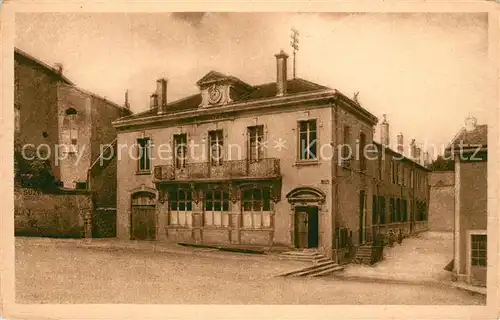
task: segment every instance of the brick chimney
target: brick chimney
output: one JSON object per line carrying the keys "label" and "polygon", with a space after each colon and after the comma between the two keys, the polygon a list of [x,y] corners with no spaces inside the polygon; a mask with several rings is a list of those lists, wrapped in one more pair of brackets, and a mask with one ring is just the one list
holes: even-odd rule
{"label": "brick chimney", "polygon": [[401,133],[400,132],[397,136],[397,152],[403,155],[404,155],[404,149],[403,134]]}
{"label": "brick chimney", "polygon": [[281,49],[280,53],[275,55],[277,64],[277,78],[276,82],[277,88],[277,96],[284,96],[287,92],[287,61],[288,55],[282,50]]}
{"label": "brick chimney", "polygon": [[167,80],[163,78],[157,80],[157,93],[156,91],[157,96],[158,110],[158,114],[162,114],[166,113],[167,99]]}
{"label": "brick chimney", "polygon": [[380,127],[381,140],[381,144],[387,147],[389,146],[389,124],[386,119],[386,115],[384,113],[383,117],[384,119]]}
{"label": "brick chimney", "polygon": [[151,94],[150,99],[150,109],[153,110],[151,109],[156,109],[158,106],[158,97],[156,93],[152,93],[154,94]]}

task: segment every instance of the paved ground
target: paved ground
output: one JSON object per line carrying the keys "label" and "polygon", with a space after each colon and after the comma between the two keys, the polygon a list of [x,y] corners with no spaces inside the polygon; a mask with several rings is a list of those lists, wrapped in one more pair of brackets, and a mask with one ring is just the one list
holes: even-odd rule
{"label": "paved ground", "polygon": [[460,304],[485,304],[484,296],[476,295],[457,289],[439,286],[358,282],[340,280],[329,277],[308,279],[286,278],[274,278],[274,274],[297,268],[301,263],[273,260],[268,257],[224,252],[204,252],[196,251],[186,254],[189,249],[180,249],[186,252],[155,252],[127,249],[82,248],[65,241],[41,241],[36,239],[16,238],[16,299],[18,303],[126,303],[199,304],[425,304],[451,305]]}
{"label": "paved ground", "polygon": [[374,266],[356,265],[349,265],[343,272],[343,276],[359,276],[406,281],[446,281],[451,279],[451,273],[443,269],[453,258],[453,239],[451,234],[441,233],[423,233],[418,236],[404,239],[401,245],[396,243],[393,247],[388,247],[384,248],[384,259]]}

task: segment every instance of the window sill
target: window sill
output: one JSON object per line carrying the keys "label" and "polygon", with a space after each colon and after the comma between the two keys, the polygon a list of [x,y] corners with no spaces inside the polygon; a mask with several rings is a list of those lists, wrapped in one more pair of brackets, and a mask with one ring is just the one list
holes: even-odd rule
{"label": "window sill", "polygon": [[316,166],[320,165],[320,164],[319,160],[297,160],[294,164],[293,166],[299,167],[302,166]]}
{"label": "window sill", "polygon": [[138,171],[134,174],[139,175],[151,175],[151,171]]}

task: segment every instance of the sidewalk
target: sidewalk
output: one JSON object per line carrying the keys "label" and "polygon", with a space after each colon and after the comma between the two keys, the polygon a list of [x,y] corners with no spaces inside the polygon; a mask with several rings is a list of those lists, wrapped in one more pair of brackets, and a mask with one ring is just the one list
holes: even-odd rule
{"label": "sidewalk", "polygon": [[345,268],[343,273],[334,274],[337,279],[390,283],[444,285],[456,287],[462,289],[482,294],[486,294],[486,289],[473,286],[460,284],[451,281],[451,273],[443,269],[452,260],[453,256],[452,238],[448,234],[430,233],[424,233],[417,236],[404,239],[402,245],[396,244],[392,247],[384,247],[384,259],[373,266],[350,264]]}

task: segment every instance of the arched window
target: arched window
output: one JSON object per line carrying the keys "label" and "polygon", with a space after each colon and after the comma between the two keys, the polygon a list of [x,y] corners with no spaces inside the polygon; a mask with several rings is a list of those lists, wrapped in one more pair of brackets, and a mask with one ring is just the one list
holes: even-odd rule
{"label": "arched window", "polygon": [[78,152],[78,136],[77,115],[77,110],[71,107],[65,110],[65,123],[66,143],[68,147],[70,153],[74,153]]}
{"label": "arched window", "polygon": [[256,187],[245,189],[242,190],[242,206],[243,228],[267,228],[271,227],[271,221],[270,214],[271,210],[270,189],[269,187],[264,187],[260,188]]}
{"label": "arched window", "polygon": [[225,227],[229,225],[229,195],[227,191],[221,190],[207,190],[204,197],[205,203],[204,224],[208,226],[223,226]]}
{"label": "arched window", "polygon": [[169,191],[168,195],[169,209],[170,214],[169,225],[177,225],[189,227],[192,226],[192,194],[190,190],[177,189]]}

